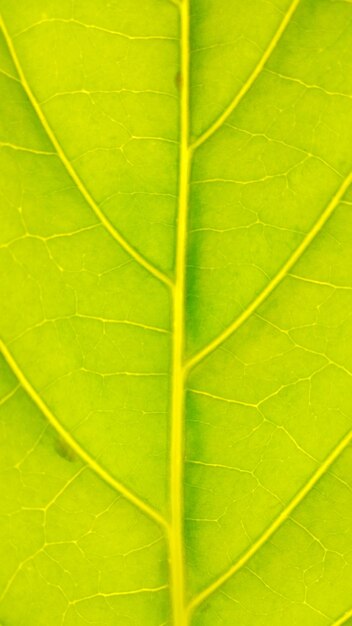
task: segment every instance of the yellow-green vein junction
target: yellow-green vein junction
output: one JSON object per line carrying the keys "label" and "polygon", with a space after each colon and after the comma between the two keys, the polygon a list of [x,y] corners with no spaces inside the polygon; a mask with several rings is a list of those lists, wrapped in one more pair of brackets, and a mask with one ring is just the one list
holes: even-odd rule
{"label": "yellow-green vein junction", "polygon": [[[156,592],[169,588],[170,600],[168,606],[170,626],[191,626],[193,613],[206,602],[213,594],[217,593],[263,548],[268,545],[275,533],[285,526],[296,510],[312,491],[316,492],[319,480],[333,471],[333,464],[352,442],[352,432],[347,433],[340,441],[331,443],[332,449],[323,462],[314,460],[314,471],[303,479],[297,492],[283,503],[281,512],[259,531],[251,545],[214,580],[192,598],[187,597],[184,526],[185,408],[186,391],[215,400],[256,408],[259,404],[251,404],[228,399],[194,387],[187,381],[189,372],[224,344],[250,317],[260,313],[259,308],[288,275],[292,275],[292,269],[322,230],[344,197],[352,182],[352,172],[342,181],[342,175],[336,185],[337,189],[314,223],[307,228],[308,232],[301,234],[301,242],[279,269],[268,279],[266,287],[246,306],[245,310],[214,338],[208,338],[209,343],[186,361],[185,354],[186,332],[186,296],[188,220],[192,163],[198,149],[215,135],[217,131],[231,123],[232,115],[267,68],[267,64],[292,21],[301,0],[284,0],[286,13],[277,18],[277,26],[268,43],[263,45],[262,55],[238,92],[215,121],[191,144],[190,77],[190,16],[192,0],[161,0],[171,4],[180,21],[180,68],[179,149],[175,268],[173,280],[140,253],[118,230],[105,214],[104,207],[95,200],[76,166],[70,161],[70,153],[60,141],[60,135],[47,116],[45,104],[39,102],[30,79],[26,75],[26,64],[18,54],[11,34],[0,17],[0,24],[10,55],[17,71],[18,77],[9,77],[21,85],[28,106],[32,108],[51,144],[50,152],[33,150],[12,144],[0,144],[6,154],[12,149],[46,155],[60,162],[63,174],[68,175],[96,218],[94,228],[103,226],[109,234],[129,256],[129,260],[136,263],[169,289],[172,319],[172,331],[124,319],[119,320],[76,314],[78,318],[97,320],[103,324],[126,324],[159,333],[169,333],[172,357],[170,376],[170,411],[169,490],[170,510],[166,517],[110,474],[69,432],[52,410],[34,381],[22,368],[22,361],[13,347],[15,343],[0,342],[0,350],[7,364],[17,378],[16,385],[0,402],[7,402],[20,388],[26,393],[48,423],[83,462],[83,471],[91,471],[163,530],[169,557],[169,584],[155,587],[138,583],[129,590],[114,592],[114,586],[108,588],[106,593],[99,586],[96,595],[89,588],[87,596],[75,600],[72,604],[99,598],[107,604],[110,598]],[[341,626],[352,619],[352,608],[333,620],[332,626]],[[297,276],[298,279],[329,286],[331,284]],[[135,376],[148,376],[154,373],[123,372]],[[111,34],[116,32],[97,26],[87,26]],[[15,573],[6,586],[5,593],[14,579]],[[204,462],[195,460],[189,462],[199,464]],[[304,348],[309,352],[321,354],[310,349]],[[228,467],[209,463],[215,467]],[[55,498],[67,487],[68,482]],[[134,618],[143,624],[143,619]]]}
{"label": "yellow-green vein junction", "polygon": [[291,19],[300,1],[294,0],[291,4],[279,27],[256,67],[243,87],[225,111],[208,130],[191,145],[190,140],[190,0],[179,2],[181,31],[181,68],[182,82],[180,114],[180,155],[179,178],[179,197],[177,223],[176,262],[176,276],[173,291],[172,389],[171,410],[171,471],[170,478],[171,500],[170,553],[170,577],[173,620],[174,626],[188,626],[190,613],[186,606],[185,589],[185,564],[183,528],[184,516],[183,476],[184,470],[184,422],[185,384],[190,365],[184,362],[185,324],[185,304],[187,237],[187,221],[189,198],[189,185],[192,159],[196,149],[216,132],[223,124],[252,86],[280,39]]}

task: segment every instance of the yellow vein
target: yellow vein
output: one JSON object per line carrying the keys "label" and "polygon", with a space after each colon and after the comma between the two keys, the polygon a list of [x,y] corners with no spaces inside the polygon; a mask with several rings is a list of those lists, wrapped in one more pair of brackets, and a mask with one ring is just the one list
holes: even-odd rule
{"label": "yellow vein", "polygon": [[278,72],[271,70],[267,68],[266,71],[271,74],[284,80],[296,83],[302,86],[307,90],[312,89],[321,91],[325,94],[329,96],[336,96],[345,98],[352,99],[352,95],[347,93],[330,91],[319,85],[306,83],[298,78],[282,74]]}
{"label": "yellow vein", "polygon": [[309,278],[292,273],[289,273],[288,276],[302,282],[305,282],[316,285],[331,288],[337,290],[352,290],[352,286],[344,285],[339,285],[329,282],[316,280],[312,278]]}
{"label": "yellow vein", "polygon": [[253,84],[259,76],[276,47],[292,18],[301,0],[293,0],[273,37],[256,66],[242,87],[235,97],[222,114],[208,129],[193,142],[192,149],[195,150],[214,134],[225,122],[241,101],[251,88]]}
{"label": "yellow vein", "polygon": [[341,626],[341,625],[346,623],[351,617],[352,619],[352,608],[345,613],[345,614],[335,621],[333,622],[332,626]]}
{"label": "yellow vein", "polygon": [[10,54],[19,76],[24,90],[44,129],[57,154],[68,174],[75,184],[82,196],[109,233],[134,260],[151,274],[159,280],[170,287],[172,283],[168,277],[145,258],[127,241],[113,225],[100,208],[73,167],[51,127],[46,117],[27,80],[11,38],[2,17],[0,15],[0,25]]}
{"label": "yellow vein", "polygon": [[56,152],[50,151],[37,150],[35,149],[13,144],[8,142],[0,142],[0,148],[7,148],[12,149],[17,151],[21,151],[31,153],[37,155],[51,156],[55,155],[56,157]]}
{"label": "yellow vein", "polygon": [[189,0],[184,0],[180,6],[181,50],[181,66],[182,84],[180,100],[180,138],[179,167],[179,191],[176,242],[176,262],[175,283],[173,291],[172,314],[172,380],[171,403],[171,441],[170,470],[171,523],[169,540],[170,562],[170,576],[173,622],[174,626],[188,626],[185,596],[185,566],[183,533],[184,505],[183,489],[184,459],[184,402],[185,390],[184,367],[185,311],[185,290],[187,226],[191,153],[189,149],[189,131],[190,127],[189,112],[189,66],[190,52],[189,45],[190,29]]}
{"label": "yellow vein", "polygon": [[159,35],[142,36],[136,35],[130,35],[123,32],[110,29],[94,24],[88,24],[73,18],[60,18],[56,17],[54,18],[45,18],[35,23],[34,23],[20,31],[17,31],[14,35],[16,38],[39,26],[40,26],[52,23],[71,24],[84,28],[111,35],[115,35],[128,40],[135,41],[159,41],[157,40],[175,41],[174,37]]}
{"label": "yellow vein", "polygon": [[16,77],[13,76],[7,72],[2,69],[0,69],[0,75],[4,75],[5,77],[10,79],[18,83],[20,83],[20,80]]}
{"label": "yellow vein", "polygon": [[167,528],[167,523],[160,513],[136,495],[112,476],[87,452],[81,446],[65,428],[55,416],[24,374],[12,354],[2,340],[0,340],[0,351],[12,371],[25,391],[62,439],[87,465],[92,470],[110,486],[123,496],[143,513],[164,528]]}
{"label": "yellow vein", "polygon": [[188,388],[187,391],[192,393],[195,394],[211,398],[219,401],[248,407],[253,408],[257,408],[258,404],[249,403],[232,399],[227,398],[217,395],[211,393],[203,390],[199,390],[192,388]]}
{"label": "yellow vein", "polygon": [[[235,574],[246,565],[249,560],[262,548],[290,516],[292,513],[310,492],[352,441],[352,429],[345,436],[338,444],[299,492],[294,497],[287,506],[276,518],[272,523],[242,556],[242,557],[214,582],[193,598],[188,607],[189,614],[215,592]],[[339,624],[344,622],[337,622],[333,625]]]}
{"label": "yellow vein", "polygon": [[288,273],[301,257],[329,219],[345,193],[348,189],[352,182],[352,171],[345,179],[336,192],[321,215],[296,249],[274,277],[261,292],[239,316],[235,321],[231,324],[211,342],[196,354],[190,358],[186,366],[187,371],[194,367],[217,348],[237,330],[256,310],[268,297],[287,275]]}
{"label": "yellow vein", "polygon": [[4,405],[7,401],[8,401],[16,394],[20,387],[20,386],[18,383],[13,389],[0,399],[0,406]]}
{"label": "yellow vein", "polygon": [[121,597],[121,596],[138,595],[144,593],[156,593],[167,589],[168,587],[166,584],[161,586],[152,588],[145,587],[147,588],[142,588],[134,590],[127,591],[113,592],[107,593],[101,592],[88,596],[82,597],[70,603],[74,605],[84,601],[100,597],[106,598]]}
{"label": "yellow vein", "polygon": [[77,313],[73,316],[69,316],[65,319],[70,319],[76,317],[81,319],[85,319],[94,321],[98,321],[104,324],[119,325],[124,325],[136,327],[145,330],[156,332],[162,334],[169,334],[170,332],[169,330],[151,325],[149,325],[134,321],[125,319],[111,319],[90,315]]}

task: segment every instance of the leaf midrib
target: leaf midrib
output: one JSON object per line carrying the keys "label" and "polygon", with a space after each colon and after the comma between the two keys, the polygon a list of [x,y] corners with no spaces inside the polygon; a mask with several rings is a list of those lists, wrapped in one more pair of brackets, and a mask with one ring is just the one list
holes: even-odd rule
{"label": "leaf midrib", "polygon": [[176,261],[175,282],[172,292],[172,359],[171,382],[171,439],[170,462],[170,492],[171,514],[169,545],[170,583],[173,624],[179,626],[187,626],[189,622],[186,606],[186,586],[184,532],[184,456],[185,424],[185,322],[186,302],[185,297],[186,283],[187,240],[191,159],[192,155],[189,143],[190,131],[190,0],[183,0],[179,7],[180,17],[180,30],[181,82],[180,109],[179,178],[176,242]]}

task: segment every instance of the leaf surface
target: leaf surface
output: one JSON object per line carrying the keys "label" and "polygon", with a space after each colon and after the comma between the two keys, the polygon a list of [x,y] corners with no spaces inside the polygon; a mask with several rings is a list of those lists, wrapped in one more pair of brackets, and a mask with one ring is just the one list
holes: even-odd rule
{"label": "leaf surface", "polygon": [[0,428],[1,446],[0,473],[0,621],[3,626],[251,626],[335,626],[352,623],[352,484],[351,479],[352,259],[352,6],[348,0],[247,0],[145,0],[108,1],[85,0],[0,0],[0,162],[1,225],[0,240]]}

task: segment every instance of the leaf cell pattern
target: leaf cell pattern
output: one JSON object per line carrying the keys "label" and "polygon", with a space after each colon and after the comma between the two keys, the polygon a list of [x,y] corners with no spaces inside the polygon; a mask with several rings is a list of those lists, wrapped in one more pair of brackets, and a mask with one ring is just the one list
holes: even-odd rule
{"label": "leaf cell pattern", "polygon": [[0,109],[1,278],[0,349],[0,484],[0,622],[5,626],[269,626],[333,626],[352,624],[352,483],[351,479],[352,259],[352,6],[350,0],[232,0],[223,4],[216,0],[103,0],[0,0]]}

